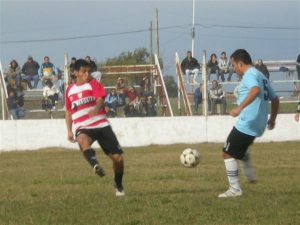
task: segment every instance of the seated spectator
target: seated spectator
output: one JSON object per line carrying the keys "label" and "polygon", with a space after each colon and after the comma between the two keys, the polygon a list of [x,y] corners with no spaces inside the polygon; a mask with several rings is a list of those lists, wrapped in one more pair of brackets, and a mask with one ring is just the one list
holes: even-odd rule
{"label": "seated spectator", "polygon": [[259,59],[255,64],[255,68],[259,70],[268,80],[270,76],[267,66],[264,64],[262,59]]}
{"label": "seated spectator", "polygon": [[153,117],[157,116],[156,103],[156,98],[155,100],[154,96],[149,96],[148,99],[147,103],[148,103],[147,111],[148,110],[147,116],[152,117]]}
{"label": "seated spectator", "polygon": [[107,96],[106,95],[105,101],[105,105],[106,105],[108,110],[106,111],[114,111],[114,116],[118,115],[117,114],[117,109],[119,101],[119,97],[116,92],[116,90],[114,87],[113,90],[112,88]]}
{"label": "seated spectator", "polygon": [[217,57],[215,53],[211,54],[211,55],[210,59],[207,64],[207,70],[208,80],[209,82],[211,74],[215,73],[217,76],[218,81],[219,79],[219,69],[218,64]]}
{"label": "seated spectator", "polygon": [[[218,65],[219,69],[219,74],[221,77],[222,82],[226,81],[225,80],[224,74],[230,73],[229,74],[228,79],[226,80],[230,81],[231,80],[232,72],[233,72],[232,69],[229,68],[229,61],[227,57],[226,56],[226,52],[222,52],[221,55]],[[219,78],[218,79],[219,81]]]}
{"label": "seated spectator", "polygon": [[135,117],[139,116],[137,111],[136,110],[133,105],[131,105],[127,104],[124,108],[124,113],[125,117]]}
{"label": "seated spectator", "polygon": [[116,91],[119,97],[119,105],[121,106],[125,105],[125,101],[127,90],[125,85],[125,81],[127,81],[123,78],[119,77],[117,80],[116,89]]}
{"label": "seated spectator", "polygon": [[197,60],[198,59],[193,58],[192,55],[191,51],[187,51],[187,55],[185,59],[182,61],[181,65],[181,69],[183,73],[187,76],[187,79],[188,83],[192,83],[196,84],[197,83],[196,79],[198,75],[200,68],[200,66]]}
{"label": "seated spectator", "polygon": [[[32,56],[28,56],[28,61],[23,65],[22,70],[23,75],[24,73],[24,78],[27,82],[28,88],[31,89],[36,89],[39,81],[39,68],[40,68],[39,64],[35,61],[33,60]],[[33,88],[31,82],[34,81],[34,83]]]}
{"label": "seated spectator", "polygon": [[6,74],[7,82],[8,82],[8,84],[11,79],[15,79],[16,80],[16,84],[19,85],[21,84],[21,73],[22,73],[21,69],[18,64],[16,60],[12,60],[10,63],[10,65],[8,70]]}
{"label": "seated spectator", "polygon": [[226,114],[227,103],[225,97],[225,92],[222,87],[218,82],[217,80],[213,80],[212,83],[212,87],[210,90],[210,96],[211,102],[212,114],[215,114],[216,112],[216,105],[218,104],[222,105],[222,109],[221,113],[224,114]]}
{"label": "seated spectator", "polygon": [[202,85],[203,87],[202,83],[201,83],[198,88],[195,89],[194,96],[194,113],[197,114],[198,114],[199,103],[200,105],[202,102],[202,93],[203,89]]}
{"label": "seated spectator", "polygon": [[12,115],[13,119],[19,119],[24,117],[25,116],[25,112],[23,108],[18,104],[20,104],[19,100],[17,96],[17,93],[15,89],[10,88],[9,90],[8,88],[8,97],[7,101],[8,107],[9,110],[11,115]]}
{"label": "seated spectator", "polygon": [[55,86],[52,82],[51,80],[46,80],[45,83],[45,87],[43,89],[44,105],[42,104],[43,109],[48,110],[54,110],[56,109],[56,105],[58,101],[58,95],[59,91],[57,90]]}
{"label": "seated spectator", "polygon": [[91,71],[90,72],[92,73],[96,71],[97,71],[97,66],[95,62],[91,60],[91,57],[90,56],[86,56],[85,59],[90,65]]}
{"label": "seated spectator", "polygon": [[53,63],[50,62],[50,58],[47,56],[44,57],[44,62],[41,66],[39,73],[40,77],[42,81],[42,85],[45,86],[47,80],[51,80],[52,82],[53,83],[61,78],[58,75],[58,71]]}
{"label": "seated spectator", "polygon": [[152,96],[153,94],[152,88],[151,81],[149,77],[145,76],[146,77],[143,77],[142,81],[140,87],[141,85],[141,96],[146,96],[144,97]]}

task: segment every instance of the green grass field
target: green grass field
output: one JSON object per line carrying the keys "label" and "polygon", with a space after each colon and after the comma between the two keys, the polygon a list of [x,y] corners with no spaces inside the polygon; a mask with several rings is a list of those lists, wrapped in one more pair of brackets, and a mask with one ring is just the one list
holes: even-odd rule
{"label": "green grass field", "polygon": [[[299,150],[300,142],[285,142],[283,143],[257,143],[252,146],[252,159],[257,171],[258,179],[257,184],[249,184],[242,175],[241,182],[244,193],[243,197],[232,199],[218,199],[216,195],[226,190],[228,183],[220,150],[223,144],[172,145],[125,149],[126,171],[124,183],[127,196],[120,198],[115,198],[112,179],[111,163],[99,149],[97,152],[99,158],[107,172],[107,176],[103,178],[98,177],[92,173],[91,169],[79,151],[60,149],[48,149],[37,151],[13,152],[1,152],[0,158],[0,225],[21,225],[25,224],[40,225],[136,225],[196,225],[206,224],[210,225],[261,224],[273,224],[291,225],[300,224],[300,177]],[[187,147],[197,148],[201,154],[201,161],[199,166],[195,168],[184,168],[179,162],[180,152]]]}

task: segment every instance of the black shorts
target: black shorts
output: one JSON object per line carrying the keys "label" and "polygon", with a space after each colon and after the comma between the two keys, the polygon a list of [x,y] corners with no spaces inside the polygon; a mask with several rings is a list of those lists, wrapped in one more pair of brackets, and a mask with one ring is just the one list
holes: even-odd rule
{"label": "black shorts", "polygon": [[81,129],[77,131],[76,132],[76,137],[80,135],[81,134],[85,134],[89,136],[92,140],[92,143],[97,140],[98,143],[106,154],[122,154],[123,152],[115,135],[111,127],[112,126],[107,126],[102,128],[88,129]]}
{"label": "black shorts", "polygon": [[228,154],[234,158],[239,160],[243,159],[246,152],[247,152],[248,148],[253,142],[255,140],[255,136],[251,136],[243,133],[239,131],[234,127],[233,128],[228,136],[227,140],[223,148],[223,152],[227,153]]}

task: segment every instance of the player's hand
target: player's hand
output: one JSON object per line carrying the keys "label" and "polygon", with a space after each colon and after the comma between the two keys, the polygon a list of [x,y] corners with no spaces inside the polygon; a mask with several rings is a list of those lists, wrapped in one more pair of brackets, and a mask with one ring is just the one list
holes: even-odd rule
{"label": "player's hand", "polygon": [[96,116],[98,114],[99,110],[95,107],[88,112],[88,113],[90,116],[91,117]]}
{"label": "player's hand", "polygon": [[77,141],[74,139],[73,132],[68,132],[68,133],[67,137],[70,142],[74,143]]}
{"label": "player's hand", "polygon": [[275,125],[275,121],[274,120],[270,120],[270,118],[267,123],[267,128],[270,130],[274,129]]}
{"label": "player's hand", "polygon": [[233,108],[230,112],[229,114],[234,117],[236,117],[240,114],[241,110],[241,108],[239,107],[235,107],[237,108]]}
{"label": "player's hand", "polygon": [[296,113],[294,118],[296,122],[297,121],[298,123],[299,119],[300,113]]}

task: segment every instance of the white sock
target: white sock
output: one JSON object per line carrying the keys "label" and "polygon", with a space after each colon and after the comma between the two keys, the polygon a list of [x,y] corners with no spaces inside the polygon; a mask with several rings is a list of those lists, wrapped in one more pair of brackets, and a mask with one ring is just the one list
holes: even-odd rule
{"label": "white sock", "polygon": [[249,182],[254,181],[255,181],[255,172],[250,159],[249,154],[250,153],[246,153],[242,161],[242,164],[244,169],[244,173]]}
{"label": "white sock", "polygon": [[233,158],[228,158],[230,159],[224,159],[226,170],[227,175],[230,187],[233,187],[234,189],[241,190],[241,189],[238,176],[238,164],[237,160]]}

